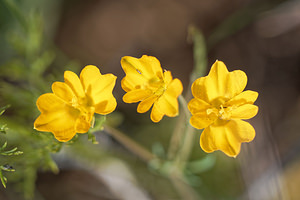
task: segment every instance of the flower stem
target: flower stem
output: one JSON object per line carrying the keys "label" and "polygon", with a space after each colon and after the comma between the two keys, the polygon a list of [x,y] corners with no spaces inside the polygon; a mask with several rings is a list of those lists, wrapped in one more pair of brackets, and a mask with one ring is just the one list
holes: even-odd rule
{"label": "flower stem", "polygon": [[133,140],[120,131],[114,128],[104,125],[104,131],[106,131],[108,133],[124,146],[126,148],[133,153],[139,157],[143,160],[148,163],[154,159],[155,157],[155,155]]}
{"label": "flower stem", "polygon": [[195,136],[193,132],[194,132],[194,128],[189,124],[190,115],[191,116],[189,111],[187,107],[187,103],[185,99],[181,96],[179,98],[179,102],[180,102],[182,107],[183,107],[186,118],[186,127],[184,133],[184,137],[182,145],[175,158],[174,162],[176,166],[180,168],[178,169],[184,170],[187,161],[188,161],[193,145],[194,138]]}
{"label": "flower stem", "polygon": [[188,109],[187,103],[185,98],[181,95],[179,97],[179,101],[184,111],[186,117],[188,121],[189,119],[191,114],[190,113]]}

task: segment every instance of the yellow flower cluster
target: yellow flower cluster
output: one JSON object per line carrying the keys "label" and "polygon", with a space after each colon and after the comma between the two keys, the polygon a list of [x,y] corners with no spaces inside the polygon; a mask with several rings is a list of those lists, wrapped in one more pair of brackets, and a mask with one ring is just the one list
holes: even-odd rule
{"label": "yellow flower cluster", "polygon": [[[229,156],[235,157],[239,153],[242,142],[249,142],[255,138],[255,130],[250,124],[242,120],[252,118],[258,111],[258,107],[253,104],[259,93],[252,91],[243,91],[247,83],[247,77],[245,73],[239,70],[229,72],[223,62],[217,61],[213,65],[208,76],[197,79],[192,86],[192,91],[194,98],[188,103],[188,108],[192,114],[189,124],[198,129],[204,129],[200,139],[200,145],[205,152],[212,152],[219,149]],[[34,128],[40,131],[52,132],[57,140],[64,142],[68,141],[74,137],[76,133],[86,133],[92,125],[94,113],[105,115],[114,111],[117,104],[112,92],[116,81],[116,76],[109,74],[102,75],[97,67],[92,65],[88,65],[82,71],[79,78],[75,73],[67,70],[64,74],[64,82],[54,82],[52,85],[52,93],[47,93],[40,96],[37,101],[37,106],[41,113],[34,123]],[[153,122],[159,122],[165,115],[169,117],[174,117],[178,115],[178,97],[181,95],[183,88],[181,81],[177,78],[173,79],[170,71],[163,71],[159,61],[154,57],[145,55],[140,58],[126,56],[121,59],[121,65],[126,75],[121,82],[121,86],[126,93],[123,97],[123,101],[127,103],[139,103],[137,107],[137,112],[144,113],[152,108],[150,117]]]}

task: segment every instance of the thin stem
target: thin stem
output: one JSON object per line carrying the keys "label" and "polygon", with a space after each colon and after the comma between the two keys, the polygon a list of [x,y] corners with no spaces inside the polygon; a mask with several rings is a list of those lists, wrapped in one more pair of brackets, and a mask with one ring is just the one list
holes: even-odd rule
{"label": "thin stem", "polygon": [[179,175],[174,175],[169,177],[174,187],[180,196],[181,197],[180,199],[197,200],[201,200],[202,198],[198,195],[200,194],[196,193],[194,189],[189,186],[186,182],[182,180],[182,175],[178,174]]}
{"label": "thin stem", "polygon": [[135,154],[143,160],[148,163],[154,159],[156,157],[152,153],[139,144],[137,143],[133,140],[120,131],[111,127],[104,125],[104,130],[112,136],[126,148],[130,151]]}
{"label": "thin stem", "polygon": [[189,119],[190,117],[190,113],[188,109],[187,103],[185,99],[181,94],[179,97],[179,101],[184,111],[186,118]]}
{"label": "thin stem", "polygon": [[174,159],[175,156],[177,151],[178,151],[180,144],[181,144],[184,132],[185,124],[186,124],[185,121],[190,118],[189,117],[190,115],[188,110],[186,106],[186,102],[185,98],[181,95],[179,97],[179,101],[185,114],[186,115],[180,115],[178,119],[171,138],[170,141],[170,143],[168,151],[168,159],[170,160]]}
{"label": "thin stem", "polygon": [[194,137],[195,135],[193,134],[194,130],[194,128],[189,124],[189,120],[191,115],[187,107],[187,103],[185,99],[181,96],[179,97],[179,101],[184,110],[184,112],[186,116],[186,127],[184,133],[184,137],[182,145],[176,156],[175,161],[175,165],[177,165],[182,171],[185,167],[185,165],[187,161],[189,158],[193,145]]}

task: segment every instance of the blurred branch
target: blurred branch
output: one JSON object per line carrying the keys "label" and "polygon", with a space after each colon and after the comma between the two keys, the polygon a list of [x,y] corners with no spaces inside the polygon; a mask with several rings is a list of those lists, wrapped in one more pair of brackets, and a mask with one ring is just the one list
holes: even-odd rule
{"label": "blurred branch", "polygon": [[151,153],[151,152],[147,150],[143,147],[137,143],[120,131],[114,128],[104,125],[104,131],[106,131],[108,133],[115,139],[122,144],[126,148],[133,153],[139,157],[144,161],[148,163],[153,160],[156,156]]}

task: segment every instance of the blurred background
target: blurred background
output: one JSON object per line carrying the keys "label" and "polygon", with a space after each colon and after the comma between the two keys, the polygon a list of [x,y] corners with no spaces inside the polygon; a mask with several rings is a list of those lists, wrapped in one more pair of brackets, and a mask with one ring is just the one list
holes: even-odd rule
{"label": "blurred background", "polygon": [[[16,147],[24,154],[0,158],[3,173],[8,179],[7,188],[0,187],[0,200],[31,199],[59,200],[94,199],[160,199],[257,200],[300,199],[300,131],[300,4],[299,0],[217,0],[213,1],[199,0],[117,0],[113,1],[101,0],[51,0],[0,0],[0,107],[11,105],[0,117],[0,124],[7,126],[6,134],[0,134],[0,147],[7,141],[8,149]],[[205,75],[216,59],[224,61],[230,71],[238,69],[245,71],[248,77],[247,89],[260,92],[256,103],[260,109],[258,115],[250,120],[256,131],[256,139],[248,144],[243,144],[240,155],[235,159],[226,157],[221,151],[206,155],[199,146],[200,131],[195,131],[196,137],[190,158],[184,173],[186,181],[181,181],[175,187],[173,180],[165,176],[169,168],[151,163],[147,162],[127,149],[109,134],[104,131],[95,133],[98,144],[94,144],[85,136],[81,136],[74,141],[64,145],[54,141],[51,134],[35,132],[32,125],[39,113],[35,105],[36,99],[45,92],[51,92],[51,84],[55,81],[63,81],[63,72],[68,69],[78,74],[85,65],[92,64],[98,66],[102,74],[113,73],[118,77],[114,94],[118,101],[117,111],[107,116],[106,123],[118,129],[160,158],[166,158],[170,138],[179,117],[173,118],[164,117],[157,125],[150,121],[150,113],[140,114],[136,112],[136,104],[125,104],[121,100],[125,92],[120,88],[120,81],[125,75],[120,65],[121,56],[140,57],[145,54],[158,57],[164,69],[172,71],[172,75],[183,82],[185,95],[189,92],[190,74],[199,60],[207,67]],[[5,172],[4,167],[13,167],[16,172]],[[178,193],[178,188],[184,188],[186,198]]]}

